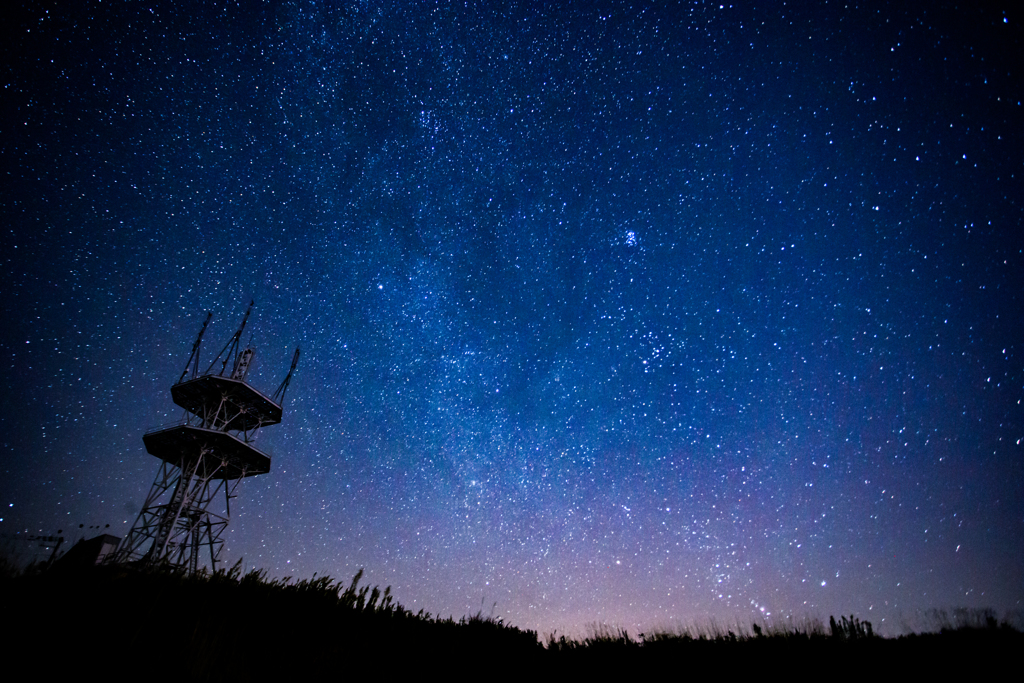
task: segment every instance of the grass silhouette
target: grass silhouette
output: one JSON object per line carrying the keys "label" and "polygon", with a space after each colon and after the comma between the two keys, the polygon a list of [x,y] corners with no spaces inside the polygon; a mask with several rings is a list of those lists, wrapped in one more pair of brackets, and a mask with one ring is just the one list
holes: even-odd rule
{"label": "grass silhouette", "polygon": [[21,660],[45,662],[49,675],[78,675],[97,666],[126,675],[147,671],[162,677],[190,680],[271,680],[344,677],[366,673],[417,676],[433,670],[448,674],[596,676],[762,674],[773,669],[827,672],[838,676],[906,673],[946,675],[969,660],[973,676],[1016,661],[1024,645],[1023,633],[990,610],[950,610],[933,612],[934,631],[887,639],[875,635],[870,623],[851,616],[830,619],[828,627],[816,620],[765,622],[723,627],[712,621],[688,627],[633,635],[621,629],[593,623],[587,636],[576,640],[552,634],[542,643],[535,634],[481,613],[457,619],[410,611],[396,601],[389,590],[364,584],[362,570],[346,583],[322,575],[300,580],[269,578],[262,569],[243,573],[238,564],[228,570],[190,575],[165,567],[106,566],[78,572],[46,571],[37,566],[18,573],[0,561],[0,602],[3,606],[0,640],[4,652]]}

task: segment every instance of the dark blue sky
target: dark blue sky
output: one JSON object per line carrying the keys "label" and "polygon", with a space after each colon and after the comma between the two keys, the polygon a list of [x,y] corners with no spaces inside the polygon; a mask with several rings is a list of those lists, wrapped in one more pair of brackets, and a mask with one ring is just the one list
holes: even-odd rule
{"label": "dark blue sky", "polygon": [[640,631],[681,622],[853,613],[892,633],[920,609],[964,605],[1020,610],[1024,599],[1024,376],[1022,340],[1024,143],[1021,14],[989,8],[825,3],[749,4],[356,2],[106,2],[5,8],[0,113],[3,291],[0,534],[39,533],[108,522],[116,536],[130,528],[158,466],[142,445],[142,432],[179,417],[168,390],[180,374],[206,310],[214,310],[209,349],[230,336],[252,297],[257,388],[270,393],[285,375],[294,345],[304,349],[282,423],[260,438],[273,457],[272,473],[242,483],[224,557],[280,575],[349,577],[360,567],[409,607],[458,616],[484,608],[520,626],[574,633],[597,621]]}

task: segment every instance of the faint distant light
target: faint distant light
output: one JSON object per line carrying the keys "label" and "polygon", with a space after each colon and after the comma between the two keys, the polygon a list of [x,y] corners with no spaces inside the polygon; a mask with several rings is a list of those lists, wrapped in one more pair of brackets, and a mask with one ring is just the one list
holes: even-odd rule
{"label": "faint distant light", "polygon": [[826,581],[824,580],[821,581],[821,586],[824,587],[826,586]]}

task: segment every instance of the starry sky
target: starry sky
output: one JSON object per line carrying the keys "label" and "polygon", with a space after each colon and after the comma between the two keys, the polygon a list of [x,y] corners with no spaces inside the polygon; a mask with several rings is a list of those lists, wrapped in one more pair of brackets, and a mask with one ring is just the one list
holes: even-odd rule
{"label": "starry sky", "polygon": [[891,633],[921,609],[960,606],[1021,610],[1024,599],[1024,294],[1024,123],[1021,13],[974,5],[837,3],[225,2],[23,2],[4,9],[0,135],[3,291],[0,534],[47,533],[106,523],[116,536],[128,531],[158,468],[140,436],[181,416],[169,397],[208,309],[215,313],[203,349],[209,359],[235,330],[250,299],[257,301],[246,334],[258,350],[250,382],[269,395],[284,377],[296,345],[303,354],[287,397],[284,419],[257,442],[273,456],[272,473],[242,482],[223,557],[277,575],[350,577],[360,568],[408,607],[457,617],[481,610],[522,627],[576,635],[597,622],[641,631],[711,619],[723,622],[854,613]]}

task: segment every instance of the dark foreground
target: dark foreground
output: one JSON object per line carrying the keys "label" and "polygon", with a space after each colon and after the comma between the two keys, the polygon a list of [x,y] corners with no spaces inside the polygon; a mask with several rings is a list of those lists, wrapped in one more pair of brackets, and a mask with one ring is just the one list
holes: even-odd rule
{"label": "dark foreground", "polygon": [[213,576],[187,577],[168,571],[141,571],[110,567],[72,573],[40,573],[0,578],[0,650],[9,664],[17,663],[49,679],[100,674],[111,680],[339,680],[352,677],[428,676],[435,672],[447,677],[638,677],[672,678],[785,675],[796,678],[882,678],[962,675],[1002,678],[1019,676],[1024,634],[995,620],[941,632],[888,639],[871,636],[865,625],[852,619],[828,628],[709,638],[661,634],[633,639],[621,633],[598,635],[581,641],[561,640],[541,644],[535,633],[479,616],[456,621],[408,611],[377,589],[358,585],[359,575],[347,586],[322,577],[293,584],[268,579],[261,573],[223,572]]}

